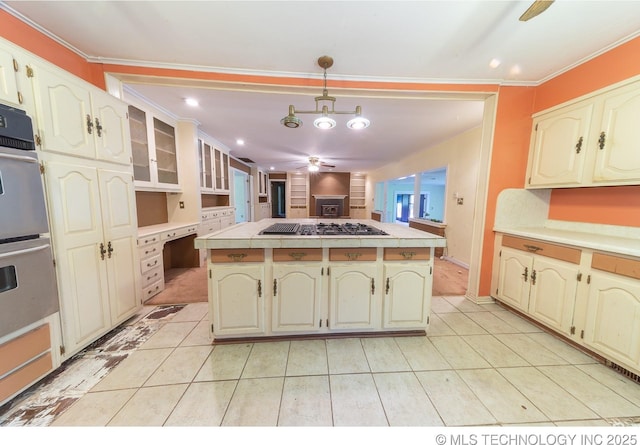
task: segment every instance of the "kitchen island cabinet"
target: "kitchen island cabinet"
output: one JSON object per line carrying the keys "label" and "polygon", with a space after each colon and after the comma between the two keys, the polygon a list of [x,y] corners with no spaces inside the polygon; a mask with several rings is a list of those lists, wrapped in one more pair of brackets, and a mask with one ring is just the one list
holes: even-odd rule
{"label": "kitchen island cabinet", "polygon": [[[371,226],[384,231],[385,235],[300,235],[282,234],[260,235],[261,231],[275,223],[282,223],[283,219],[265,219],[257,222],[243,223],[195,239],[195,247],[206,251],[208,272],[210,330],[214,343],[250,338],[363,335],[425,335],[429,323],[434,247],[445,247],[445,238],[399,225],[368,220],[350,221]],[[332,220],[304,219],[286,219],[286,223],[309,225],[336,222]]]}

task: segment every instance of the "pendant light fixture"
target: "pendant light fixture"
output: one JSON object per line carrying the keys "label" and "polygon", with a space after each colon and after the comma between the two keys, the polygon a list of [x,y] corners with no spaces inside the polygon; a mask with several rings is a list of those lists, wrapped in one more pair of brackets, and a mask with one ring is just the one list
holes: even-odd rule
{"label": "pendant light fixture", "polygon": [[333,59],[328,56],[323,56],[318,59],[318,64],[324,71],[324,83],[322,95],[314,98],[316,105],[315,110],[296,110],[293,105],[289,105],[289,111],[288,115],[281,119],[281,123],[288,128],[299,128],[302,124],[302,120],[295,115],[297,114],[316,114],[321,115],[313,121],[315,127],[321,129],[330,129],[336,127],[336,121],[329,115],[342,114],[356,115],[347,123],[347,127],[355,130],[367,128],[370,124],[369,120],[361,116],[361,107],[357,105],[355,111],[336,111],[334,108],[336,97],[329,96],[327,88],[327,69],[333,65]]}

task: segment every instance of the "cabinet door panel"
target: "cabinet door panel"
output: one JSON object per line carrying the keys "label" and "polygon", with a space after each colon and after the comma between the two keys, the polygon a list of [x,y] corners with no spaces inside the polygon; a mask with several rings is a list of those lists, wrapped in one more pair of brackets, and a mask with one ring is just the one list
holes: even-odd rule
{"label": "cabinet door panel", "polygon": [[214,334],[219,335],[250,334],[257,334],[264,333],[264,302],[265,298],[264,265],[224,266],[216,265],[210,269],[212,271],[211,290],[213,297]]}
{"label": "cabinet door panel", "polygon": [[347,328],[351,329],[362,328],[372,328],[376,326],[375,317],[375,307],[378,289],[381,284],[373,282],[374,287],[372,293],[372,281],[376,275],[376,264],[357,263],[357,266],[330,266],[330,313],[329,328],[334,329]]}
{"label": "cabinet door panel", "polygon": [[602,125],[602,145],[598,143],[595,167],[593,174],[593,182],[600,182],[633,180],[637,183],[640,177],[640,92],[637,83],[629,87],[614,91],[608,95],[604,102]]}
{"label": "cabinet door panel", "polygon": [[531,281],[531,288],[529,306],[529,313],[537,319],[554,328],[568,334],[571,327],[577,284],[578,267],[564,262],[537,256],[534,261],[535,281]]}
{"label": "cabinet door panel", "polygon": [[385,275],[384,309],[383,328],[396,328],[400,327],[423,328],[427,326],[427,320],[430,310],[429,306],[431,294],[431,276],[429,272],[429,263],[417,266],[404,263],[384,264]]}
{"label": "cabinet door panel", "polygon": [[273,300],[272,331],[314,331],[319,329],[321,294],[321,264],[308,266],[279,264],[274,266],[274,284],[275,288]]}
{"label": "cabinet door panel", "polygon": [[[97,157],[98,159],[125,165],[130,165],[132,161],[131,150],[130,133],[127,116],[127,106],[115,98],[106,94],[95,94],[92,98],[94,102],[94,108],[95,112],[94,121],[96,125],[95,133],[97,144]],[[102,127],[99,132],[98,124]]]}
{"label": "cabinet door panel", "polygon": [[137,239],[137,223],[133,179],[129,173],[107,170],[99,170],[99,176],[103,221],[104,240],[108,252],[106,261],[109,279],[112,323],[115,324],[125,319],[135,311],[140,304],[138,256]]}
{"label": "cabinet door panel", "polygon": [[0,101],[10,102],[8,103],[18,104],[18,87],[13,63],[14,59],[13,55],[9,51],[2,47],[0,47]]}
{"label": "cabinet door panel", "polygon": [[110,326],[107,275],[105,261],[101,259],[99,246],[103,242],[101,222],[102,218],[100,202],[98,175],[95,168],[51,162],[46,162],[45,167],[45,179],[50,216],[50,222],[61,301],[61,314],[63,321],[64,338],[67,354],[72,354],[80,349],[108,330]]}
{"label": "cabinet door panel", "polygon": [[540,118],[533,124],[538,127],[534,132],[529,180],[527,186],[576,185],[582,181],[588,142],[588,133],[593,107],[592,103],[565,111],[554,113],[547,117]]}
{"label": "cabinet door panel", "polygon": [[530,275],[533,269],[533,261],[532,256],[509,248],[503,248],[500,260],[500,268],[498,290],[498,298],[511,305],[526,312],[528,310],[529,302]]}
{"label": "cabinet door panel", "polygon": [[640,281],[598,272],[592,272],[585,330],[585,343],[601,354],[620,364],[629,366],[637,372],[640,370]]}
{"label": "cabinet door panel", "polygon": [[47,68],[38,67],[35,76],[36,95],[39,99],[37,107],[37,119],[43,150],[94,159],[96,155],[93,132],[95,131],[91,107],[91,100],[89,91],[66,77],[61,76]]}

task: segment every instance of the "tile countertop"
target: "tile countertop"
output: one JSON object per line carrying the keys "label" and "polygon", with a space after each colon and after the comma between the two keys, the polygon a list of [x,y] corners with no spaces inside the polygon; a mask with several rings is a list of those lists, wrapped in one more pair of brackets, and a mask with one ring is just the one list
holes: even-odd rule
{"label": "tile countertop", "polygon": [[265,219],[255,222],[237,224],[210,235],[196,238],[195,247],[201,249],[254,248],[353,247],[446,247],[446,239],[442,237],[398,224],[388,223],[382,223],[372,220],[355,220],[351,219],[345,222],[354,223],[363,223],[383,230],[390,235],[344,236],[346,235],[330,236],[263,235],[259,235],[260,231],[276,223],[316,224],[320,222],[329,223],[335,223],[336,219],[275,219]]}
{"label": "tile countertop", "polygon": [[498,233],[506,234],[572,246],[618,254],[640,257],[640,227],[619,226],[554,220],[548,219],[548,214],[550,190],[535,190],[507,189],[502,191],[498,198],[495,224],[493,230]]}

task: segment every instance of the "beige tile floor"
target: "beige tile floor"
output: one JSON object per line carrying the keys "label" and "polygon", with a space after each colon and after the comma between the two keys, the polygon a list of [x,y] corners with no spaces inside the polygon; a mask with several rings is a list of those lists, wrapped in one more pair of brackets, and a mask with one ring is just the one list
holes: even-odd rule
{"label": "beige tile floor", "polygon": [[171,317],[144,343],[51,423],[55,426],[89,425],[94,426],[171,426],[186,425],[209,426],[502,426],[528,425],[554,426],[607,426],[619,424],[637,424],[640,417],[640,386],[518,316],[494,304],[478,306],[461,297],[435,297],[433,301],[432,325],[427,337],[363,338],[292,341],[211,346],[208,339],[207,305],[203,303],[189,305]]}

